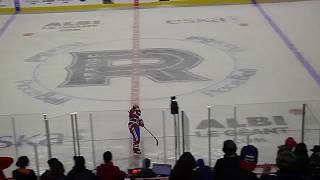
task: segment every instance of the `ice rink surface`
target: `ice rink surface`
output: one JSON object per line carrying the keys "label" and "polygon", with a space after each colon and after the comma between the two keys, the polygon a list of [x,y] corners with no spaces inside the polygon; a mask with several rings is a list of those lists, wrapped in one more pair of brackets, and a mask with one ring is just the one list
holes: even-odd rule
{"label": "ice rink surface", "polygon": [[[140,9],[114,10],[103,10],[84,12],[0,15],[0,80],[1,84],[0,103],[0,115],[19,114],[38,114],[36,116],[47,113],[49,117],[67,117],[70,112],[115,110],[104,123],[111,124],[98,133],[103,138],[125,138],[129,135],[126,130],[127,110],[132,102],[133,94],[138,97],[146,123],[157,135],[162,133],[160,126],[161,117],[154,118],[153,109],[168,108],[170,95],[177,96],[180,107],[184,109],[190,120],[190,133],[199,135],[199,122],[207,117],[207,105],[222,105],[308,101],[320,100],[320,35],[320,0],[310,1],[262,4],[186,7],[164,7]],[[266,116],[276,125],[285,125],[290,129],[295,129],[301,125],[294,119],[301,119],[295,115],[282,113],[300,107],[298,102],[286,106],[267,104],[265,109],[254,109],[254,105],[242,105],[246,109],[239,114],[239,123],[255,124],[247,117]],[[228,107],[220,106],[214,117],[225,126],[225,119],[233,116],[232,106]],[[194,140],[202,145],[191,148],[193,153],[198,157],[205,156],[207,137]],[[5,145],[10,144],[6,138],[12,131],[4,129],[0,133],[3,155],[12,150]],[[215,140],[214,157],[221,157],[220,149],[222,141],[229,137],[224,136]],[[263,155],[270,145],[261,143],[262,154],[261,163],[268,162],[271,157]],[[29,136],[37,127],[36,123],[21,125],[21,128],[31,129],[24,133]],[[52,128],[68,137],[68,129],[61,131],[63,124]],[[127,140],[114,150],[122,154],[121,150],[128,147]],[[131,59],[139,58],[138,71],[133,71],[134,63]],[[159,150],[150,150],[145,156],[156,157]],[[281,143],[290,132],[282,135],[275,143]],[[132,81],[132,76],[138,76],[138,83]],[[97,160],[103,151],[103,147],[97,154]],[[265,135],[273,139],[273,133]],[[120,166],[125,170],[127,162]],[[83,130],[88,129],[88,125],[83,125]],[[42,153],[41,158],[47,157]],[[132,56],[137,52],[137,57]]]}

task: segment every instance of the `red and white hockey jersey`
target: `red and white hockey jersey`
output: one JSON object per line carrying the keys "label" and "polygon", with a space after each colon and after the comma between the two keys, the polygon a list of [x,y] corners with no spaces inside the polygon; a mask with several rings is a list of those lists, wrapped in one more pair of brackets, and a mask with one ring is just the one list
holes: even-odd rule
{"label": "red and white hockey jersey", "polygon": [[134,105],[130,110],[129,112],[128,110],[129,114],[129,120],[128,125],[130,129],[133,125],[143,126],[142,127],[144,126],[143,120],[140,118],[141,114],[141,110],[140,110],[138,105]]}

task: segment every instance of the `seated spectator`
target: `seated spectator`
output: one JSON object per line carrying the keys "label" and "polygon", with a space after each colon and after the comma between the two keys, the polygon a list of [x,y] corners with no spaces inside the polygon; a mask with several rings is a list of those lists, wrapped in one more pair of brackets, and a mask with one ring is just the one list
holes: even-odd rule
{"label": "seated spectator", "polygon": [[137,174],[137,178],[147,178],[156,177],[156,175],[150,167],[151,162],[149,158],[148,160],[147,158],[143,160],[143,167],[139,173]]}
{"label": "seated spectator", "polygon": [[3,170],[9,167],[13,162],[13,158],[9,157],[0,157],[0,180],[6,180],[5,173],[4,175]]}
{"label": "seated spectator", "polygon": [[95,180],[96,178],[95,174],[93,174],[90,170],[86,169],[85,164],[85,160],[83,156],[74,156],[74,162],[75,164],[72,169],[67,175],[67,180]]}
{"label": "seated spectator", "polygon": [[215,165],[213,175],[214,173],[214,180],[219,180],[234,179],[238,179],[237,174],[239,170],[239,156],[236,154],[237,148],[236,144],[231,140],[225,140],[223,144],[223,152],[225,153],[223,158],[218,159]]}
{"label": "seated spectator", "polygon": [[198,167],[198,169],[197,170],[203,180],[212,180],[213,177],[211,168],[208,166],[206,166],[203,159],[198,159],[196,163]]}
{"label": "seated spectator", "polygon": [[305,179],[298,173],[297,174],[297,169],[296,165],[297,159],[295,154],[291,151],[283,151],[278,154],[276,160],[276,164],[279,170],[277,171],[275,175],[270,175],[269,173],[271,172],[264,172],[264,174],[259,178],[262,180],[301,180]]}
{"label": "seated spectator", "polygon": [[258,159],[258,150],[255,146],[251,145],[246,145],[248,146],[244,146],[241,150],[240,159],[240,166],[239,177],[236,179],[243,180],[258,180],[257,176],[253,171],[255,170]]}
{"label": "seated spectator", "polygon": [[308,179],[313,180],[319,180],[320,178],[320,147],[319,145],[315,145],[311,151],[313,152],[311,156],[310,157],[309,161],[310,165],[311,177]]}
{"label": "seated spectator", "polygon": [[19,157],[16,163],[16,167],[17,165],[18,169],[14,170],[12,173],[13,180],[37,180],[37,178],[34,171],[32,169],[28,169],[26,168],[29,164],[29,160],[27,156],[23,156]]}
{"label": "seated spectator", "polygon": [[294,151],[295,154],[297,158],[297,169],[301,175],[307,176],[309,173],[310,172],[309,161],[308,151],[306,145],[303,143],[298,143]]}
{"label": "seated spectator", "polygon": [[97,170],[97,176],[98,180],[122,180],[126,177],[126,173],[120,170],[118,166],[114,166],[112,162],[112,153],[109,151],[108,151],[103,154],[103,158],[105,163],[98,166],[96,170]]}
{"label": "seated spectator", "polygon": [[65,180],[66,178],[66,176],[64,174],[65,170],[63,164],[56,158],[52,158],[48,160],[49,170],[46,170],[41,176],[41,180]]}
{"label": "seated spectator", "polygon": [[293,151],[297,144],[293,137],[289,137],[285,140],[285,144],[283,145],[278,146],[278,153],[282,152],[283,151]]}
{"label": "seated spectator", "polygon": [[195,170],[196,166],[196,162],[194,157],[193,156],[190,152],[186,152],[182,154],[176,163],[170,175],[169,180],[201,180],[201,177],[199,173]]}

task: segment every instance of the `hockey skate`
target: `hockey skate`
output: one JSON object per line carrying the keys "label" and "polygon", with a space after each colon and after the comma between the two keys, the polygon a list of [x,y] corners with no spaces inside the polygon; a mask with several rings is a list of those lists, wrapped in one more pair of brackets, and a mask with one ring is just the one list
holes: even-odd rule
{"label": "hockey skate", "polygon": [[141,154],[141,152],[139,148],[133,148],[133,152],[136,154]]}

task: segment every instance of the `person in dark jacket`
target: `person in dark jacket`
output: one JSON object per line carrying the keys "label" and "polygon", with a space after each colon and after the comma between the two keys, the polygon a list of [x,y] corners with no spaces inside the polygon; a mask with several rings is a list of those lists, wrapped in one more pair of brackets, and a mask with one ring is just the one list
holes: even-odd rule
{"label": "person in dark jacket", "polygon": [[121,171],[118,166],[114,166],[111,160],[112,160],[112,153],[109,151],[108,151],[103,154],[103,158],[105,163],[100,165],[96,168],[97,173],[96,173],[98,180],[122,180],[127,176],[125,172]]}
{"label": "person in dark jacket", "polygon": [[255,170],[257,162],[258,162],[258,150],[255,146],[251,145],[246,145],[248,146],[244,146],[241,150],[240,156],[239,175],[237,179],[240,180],[258,180],[260,179],[256,177],[258,176],[253,172]]}
{"label": "person in dark jacket", "polygon": [[27,156],[23,156],[19,157],[16,163],[16,167],[17,165],[18,169],[14,170],[12,173],[13,180],[37,180],[37,178],[34,171],[32,169],[28,169],[26,168],[29,164],[30,161],[29,160]]}
{"label": "person in dark jacket", "polygon": [[0,180],[6,180],[5,173],[4,175],[3,170],[9,167],[13,162],[14,161],[13,158],[9,157],[0,157]]}
{"label": "person in dark jacket", "polygon": [[297,171],[297,165],[296,167],[297,158],[295,154],[291,151],[284,151],[279,153],[278,154],[276,160],[276,164],[279,170],[277,171],[275,175],[270,175],[269,172],[263,172],[266,174],[264,174],[259,178],[262,180],[304,180],[304,176],[303,178]]}
{"label": "person in dark jacket", "polygon": [[64,166],[63,165],[57,158],[52,158],[48,160],[49,170],[46,170],[41,176],[41,180],[64,180],[66,179]]}
{"label": "person in dark jacket", "polygon": [[320,178],[320,145],[315,145],[311,151],[313,152],[310,157],[309,159],[311,175],[310,176],[308,179],[309,180],[319,180]]}
{"label": "person in dark jacket", "polygon": [[198,172],[201,176],[203,180],[212,180],[213,177],[211,168],[208,166],[206,166],[203,159],[198,159],[196,163],[197,163],[198,168],[197,170]]}
{"label": "person in dark jacket", "polygon": [[175,96],[173,96],[169,99],[171,99],[170,107],[171,111],[171,114],[179,114],[179,108],[178,103]]}
{"label": "person in dark jacket", "polygon": [[74,160],[75,164],[71,171],[67,174],[67,180],[96,180],[96,176],[90,170],[86,169],[85,164],[85,158],[82,156],[74,156]]}
{"label": "person in dark jacket", "polygon": [[196,170],[196,163],[195,159],[191,153],[189,152],[184,152],[180,157],[176,163],[170,175],[169,180],[202,180],[201,176],[200,175]]}
{"label": "person in dark jacket", "polygon": [[143,167],[139,173],[137,174],[137,178],[149,178],[156,177],[156,174],[152,171],[154,170],[150,169],[151,162],[150,159],[147,158],[143,160]]}
{"label": "person in dark jacket", "polygon": [[238,177],[237,175],[239,171],[239,156],[236,154],[237,148],[236,144],[231,140],[227,140],[225,141],[224,141],[222,150],[225,153],[223,158],[218,159],[215,165],[213,175],[214,173],[214,180],[220,180],[233,179],[237,179]]}
{"label": "person in dark jacket", "polygon": [[309,158],[308,154],[308,150],[305,144],[303,143],[298,143],[295,148],[294,152],[297,158],[297,169],[302,175],[306,176],[310,173]]}

